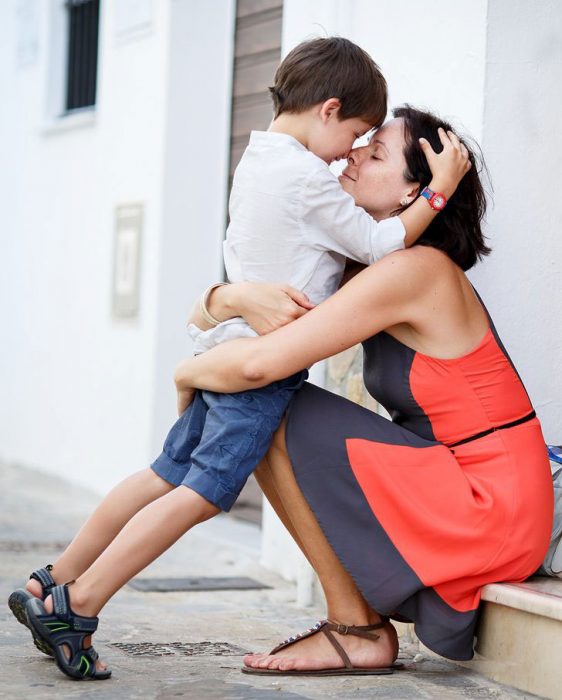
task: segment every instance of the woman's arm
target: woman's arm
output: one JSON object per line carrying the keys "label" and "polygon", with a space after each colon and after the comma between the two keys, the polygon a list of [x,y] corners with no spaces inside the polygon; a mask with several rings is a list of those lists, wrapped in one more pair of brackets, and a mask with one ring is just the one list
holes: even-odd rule
{"label": "woman's arm", "polygon": [[218,346],[209,351],[181,363],[176,372],[175,379],[178,390],[195,388],[227,393],[241,391],[264,386],[279,379],[287,377],[323,359],[338,353],[386,328],[402,322],[414,322],[423,296],[431,283],[431,279],[419,264],[414,250],[406,250],[387,256],[360,273],[334,295],[311,311],[292,323],[259,338],[235,340]]}
{"label": "woman's arm", "polygon": [[[212,290],[207,300],[207,309],[214,318],[220,322],[240,315],[260,336],[271,332],[298,318],[314,307],[305,294],[287,284],[243,282],[216,287]],[[203,331],[213,327],[201,314],[199,300],[196,301],[186,322],[194,324]]]}

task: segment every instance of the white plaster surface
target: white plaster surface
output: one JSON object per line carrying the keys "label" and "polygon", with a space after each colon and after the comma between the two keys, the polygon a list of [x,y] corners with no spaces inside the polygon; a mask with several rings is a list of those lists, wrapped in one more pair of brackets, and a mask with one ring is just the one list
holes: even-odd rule
{"label": "white plaster surface", "polygon": [[[3,319],[1,384],[4,399],[0,406],[0,448],[3,458],[68,476],[72,480],[103,489],[134,468],[145,465],[149,454],[151,373],[154,357],[154,332],[158,238],[161,227],[161,191],[167,37],[167,3],[159,3],[154,19],[155,31],[141,40],[118,48],[112,41],[112,3],[102,3],[98,97],[94,118],[79,128],[64,129],[44,130],[45,120],[51,117],[44,95],[49,86],[50,44],[49,3],[41,3],[41,40],[35,65],[25,68],[14,66],[15,1],[0,4],[2,111],[1,123],[2,147],[0,190],[2,194],[0,312]],[[141,312],[134,321],[114,321],[111,315],[114,206],[135,201],[145,205],[141,279]]]}
{"label": "white plaster surface", "polygon": [[[102,3],[97,104],[95,110],[63,118],[50,96],[61,81],[53,55],[61,44],[58,24],[61,0],[44,1],[30,31],[39,34],[36,60],[26,67],[18,64],[17,0],[0,3],[0,82],[4,104],[0,112],[0,188],[2,207],[0,226],[0,313],[3,319],[0,376],[3,398],[0,407],[0,455],[6,460],[61,474],[75,481],[103,491],[134,470],[147,466],[161,448],[162,440],[176,413],[172,379],[175,362],[190,351],[184,327],[185,315],[198,291],[221,276],[220,242],[225,226],[226,170],[230,91],[233,0],[199,4],[184,0],[144,3],[145,31],[118,41],[114,3]],[[115,206],[132,202],[144,204],[139,318],[129,320],[112,319],[111,300]]]}
{"label": "white plaster surface", "polygon": [[370,53],[381,69],[389,85],[390,107],[406,102],[436,110],[444,116],[452,116],[476,137],[480,139],[484,97],[487,0],[457,0],[453,6],[445,0],[437,0],[428,7],[413,0],[404,0],[398,3],[386,0],[284,0],[283,50],[284,55],[299,42],[314,36],[342,35],[356,42]]}
{"label": "white plaster surface", "polygon": [[494,252],[473,274],[472,278],[488,306],[506,346],[522,377],[543,425],[546,440],[559,445],[562,441],[562,324],[560,318],[562,303],[562,239],[560,232],[562,217],[562,199],[557,191],[562,164],[562,132],[559,125],[562,108],[562,5],[557,1],[543,0],[539,3],[530,3],[523,0],[490,0],[488,13],[486,86],[482,144],[494,187],[494,207],[490,210],[487,229]]}

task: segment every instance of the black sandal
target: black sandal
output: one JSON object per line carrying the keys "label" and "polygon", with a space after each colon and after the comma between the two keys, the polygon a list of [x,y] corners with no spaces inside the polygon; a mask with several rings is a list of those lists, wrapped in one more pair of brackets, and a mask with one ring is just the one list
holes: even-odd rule
{"label": "black sandal", "polygon": [[[10,596],[8,602],[9,607],[19,623],[27,627],[31,632],[35,646],[43,653],[49,656],[53,657],[53,652],[51,648],[46,642],[36,635],[27,618],[26,607],[28,601],[37,598],[25,588],[18,588]],[[36,580],[42,585],[42,601],[50,594],[51,590],[56,584],[51,574],[53,565],[49,564],[31,573],[30,578]]]}
{"label": "black sandal", "polygon": [[261,675],[308,676],[356,675],[391,675],[397,666],[375,668],[359,667],[353,666],[347,654],[331,632],[336,632],[343,635],[352,635],[376,642],[380,636],[373,631],[384,628],[386,621],[373,625],[357,626],[350,626],[336,623],[329,620],[322,620],[305,632],[289,638],[274,648],[269,655],[273,655],[285,648],[301,640],[322,632],[330,642],[344,663],[344,667],[329,668],[318,670],[284,670],[255,668],[245,666],[241,669],[243,673]]}
{"label": "black sandal", "polygon": [[[71,608],[67,585],[57,585],[50,590],[53,600],[53,613],[47,613],[43,602],[36,598],[29,600],[26,606],[27,617],[36,635],[46,643],[52,649],[57,665],[61,671],[71,678],[79,680],[104,680],[110,678],[112,672],[109,668],[103,671],[96,668],[96,662],[99,657],[93,646],[83,649],[84,638],[96,632],[98,625],[98,618],[81,616],[74,613]],[[65,653],[65,648],[69,653],[69,658]]]}

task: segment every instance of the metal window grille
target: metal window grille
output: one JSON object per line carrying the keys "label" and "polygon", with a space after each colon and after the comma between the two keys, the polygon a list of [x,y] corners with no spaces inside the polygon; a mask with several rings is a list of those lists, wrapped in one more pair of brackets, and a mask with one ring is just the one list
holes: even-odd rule
{"label": "metal window grille", "polygon": [[68,49],[66,107],[68,111],[94,105],[96,100],[97,61],[98,51],[99,9],[100,0],[67,0],[68,20]]}

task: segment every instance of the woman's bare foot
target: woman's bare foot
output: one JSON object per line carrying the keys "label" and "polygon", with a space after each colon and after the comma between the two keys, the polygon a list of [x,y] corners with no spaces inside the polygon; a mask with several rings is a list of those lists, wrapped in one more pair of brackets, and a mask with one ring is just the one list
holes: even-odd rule
{"label": "woman's bare foot", "polygon": [[[51,614],[53,610],[53,601],[52,596],[48,596],[44,601],[45,609],[47,613]],[[104,671],[107,669],[107,665],[102,662],[98,659],[96,662],[96,669],[100,671]],[[92,639],[91,635],[84,638],[84,649],[88,649],[92,643]],[[64,652],[67,659],[70,658],[70,650],[64,644]],[[79,615],[81,613],[78,611],[73,609],[73,613],[74,612]],[[72,603],[71,606],[72,609]]]}
{"label": "woman's bare foot", "polygon": [[[346,665],[322,631],[318,633],[294,643],[274,654],[249,654],[244,657],[244,664],[251,668],[286,671],[294,670],[298,671],[342,668]],[[334,631],[330,632],[345,651],[354,667],[373,668],[389,667],[396,660],[398,653],[398,641],[396,630],[388,621],[382,629],[375,630],[373,634],[379,635],[379,639],[373,641],[350,634],[342,635]]]}

